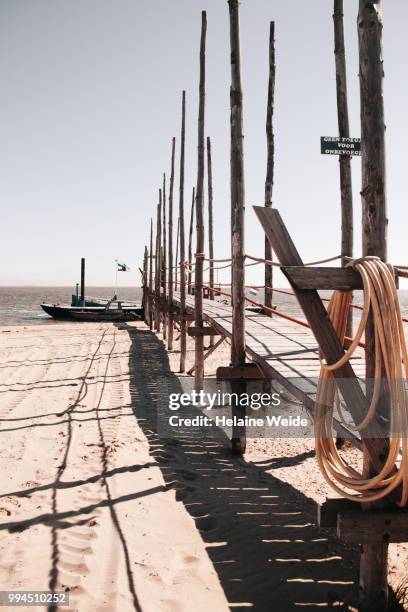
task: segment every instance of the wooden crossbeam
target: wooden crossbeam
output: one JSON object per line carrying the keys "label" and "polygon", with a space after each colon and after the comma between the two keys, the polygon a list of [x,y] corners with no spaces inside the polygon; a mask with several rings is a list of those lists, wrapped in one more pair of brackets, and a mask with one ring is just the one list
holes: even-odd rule
{"label": "wooden crossbeam", "polygon": [[[296,286],[299,289],[334,290],[350,291],[353,290],[363,290],[363,285],[361,275],[352,268],[326,267],[285,266],[280,269],[288,279],[292,286]],[[398,275],[392,271],[395,277],[395,281],[398,288]]]}
{"label": "wooden crossbeam", "polygon": [[322,503],[317,504],[317,523],[319,527],[336,529],[337,525],[337,518],[340,513],[354,512],[359,507],[356,503],[348,499],[337,497],[327,497],[325,501]]}
{"label": "wooden crossbeam", "polygon": [[[338,361],[344,354],[344,350],[321,299],[316,289],[299,289],[296,285],[291,283],[294,292],[312,330],[319,346],[328,364],[332,364]],[[262,207],[253,207],[269,241],[279,260],[284,267],[291,266],[303,266],[303,262],[277,209]],[[368,412],[368,403],[351,364],[348,362],[333,372],[347,407],[355,423],[361,422]],[[373,421],[367,429],[362,432],[371,461],[378,471],[382,469],[388,446],[384,431],[378,422]]]}
{"label": "wooden crossbeam", "polygon": [[177,306],[171,305],[163,301],[163,302],[160,303],[160,311],[162,312],[174,314],[178,314],[180,313],[180,309]]}
{"label": "wooden crossbeam", "polygon": [[188,335],[192,337],[203,336],[216,336],[221,334],[213,328],[211,327],[204,327],[190,326],[187,331]]}
{"label": "wooden crossbeam", "polygon": [[389,543],[408,542],[408,512],[395,510],[391,511],[357,510],[353,512],[344,513],[340,513],[337,518],[337,536],[342,540],[349,543],[360,544],[373,544],[383,542]]}
{"label": "wooden crossbeam", "polygon": [[281,268],[282,272],[288,279],[292,286],[296,286],[299,289],[334,290],[342,290],[347,291],[352,290],[363,289],[362,279],[360,274],[351,268],[327,267],[318,267],[290,266]]}
{"label": "wooden crossbeam", "polygon": [[177,314],[175,314],[173,318],[174,320],[180,322],[182,319],[187,322],[190,321],[194,321],[195,319],[194,315],[190,313],[186,313],[183,315],[179,313]]}
{"label": "wooden crossbeam", "polygon": [[341,540],[353,544],[361,544],[385,542],[408,542],[408,511],[394,507],[383,510],[375,509],[363,511],[357,503],[347,499],[334,497],[328,497],[323,504],[318,505],[318,523],[319,527],[336,529],[337,535]]}
{"label": "wooden crossbeam", "polygon": [[266,375],[258,364],[254,363],[246,363],[245,365],[239,366],[218,367],[216,371],[216,377],[217,381],[256,380],[263,380],[271,378],[267,375]]}
{"label": "wooden crossbeam", "polygon": [[[204,355],[204,360],[206,360],[221,344],[225,341],[226,337],[222,335],[221,336],[214,345],[212,345]],[[195,366],[194,366],[187,372],[188,376],[193,374],[195,370]]]}

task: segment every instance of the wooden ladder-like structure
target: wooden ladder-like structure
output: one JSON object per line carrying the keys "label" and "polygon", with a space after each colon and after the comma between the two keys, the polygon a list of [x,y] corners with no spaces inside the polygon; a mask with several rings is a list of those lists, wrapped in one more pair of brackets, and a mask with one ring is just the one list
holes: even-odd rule
{"label": "wooden ladder-like structure", "polygon": [[[344,350],[317,290],[354,290],[363,288],[360,275],[351,268],[318,267],[306,268],[277,209],[262,207],[253,207],[268,239],[282,266],[281,270],[288,280],[295,294],[314,335],[321,351],[328,364],[336,363],[344,355]],[[337,536],[348,542],[360,544],[382,542],[408,542],[408,514],[406,510],[392,506],[392,502],[398,494],[398,490],[386,499],[391,504],[384,510],[374,509],[362,512],[359,505],[354,502],[343,499],[328,499],[319,509],[318,520],[321,527],[337,527]],[[348,362],[333,372],[345,404],[355,423],[361,422],[368,410],[368,403],[352,365]],[[371,461],[375,469],[381,470],[389,442],[387,435],[379,422],[374,421],[367,429],[361,432],[362,437]]]}

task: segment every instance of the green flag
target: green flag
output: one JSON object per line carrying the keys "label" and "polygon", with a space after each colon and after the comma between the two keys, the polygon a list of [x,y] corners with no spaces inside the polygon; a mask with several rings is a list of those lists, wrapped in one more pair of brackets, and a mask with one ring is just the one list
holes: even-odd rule
{"label": "green flag", "polygon": [[116,262],[117,264],[117,271],[130,271],[130,267],[125,264],[121,264],[123,263]]}

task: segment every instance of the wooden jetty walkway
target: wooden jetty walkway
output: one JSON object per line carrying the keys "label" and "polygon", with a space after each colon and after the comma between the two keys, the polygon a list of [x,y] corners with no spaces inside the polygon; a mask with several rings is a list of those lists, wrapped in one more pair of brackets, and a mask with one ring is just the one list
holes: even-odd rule
{"label": "wooden jetty walkway", "polygon": [[[288,378],[300,378],[306,382],[318,378],[320,374],[320,363],[317,342],[311,330],[288,320],[277,317],[268,317],[261,313],[254,312],[248,309],[246,313],[246,351],[249,357],[263,369],[285,385]],[[222,335],[231,338],[233,333],[232,326],[232,307],[218,300],[203,299],[203,313],[205,322]],[[356,373],[364,378],[364,351],[361,347],[353,358]],[[194,315],[194,297],[189,295],[186,299],[186,312]],[[174,302],[180,305],[180,294],[175,291]],[[307,395],[312,389],[306,385],[303,390]]]}
{"label": "wooden jetty walkway", "polygon": [[[302,403],[309,412],[313,413],[316,397],[317,385],[320,373],[319,351],[315,337],[310,329],[278,316],[271,317],[246,309],[246,315],[245,338],[246,352],[251,361],[259,365],[262,372],[269,378],[276,380],[291,394]],[[203,317],[206,324],[224,337],[231,338],[233,333],[232,324],[232,307],[221,301],[203,298]],[[353,367],[357,376],[364,381],[365,369],[365,356],[363,348],[358,348],[352,359]],[[189,294],[186,298],[186,314],[194,315],[194,296]],[[336,427],[348,436],[357,439],[348,429],[345,433],[342,423],[336,422]],[[181,302],[180,292],[174,292],[173,299],[175,305],[180,306]]]}
{"label": "wooden jetty walkway", "polygon": [[[214,260],[211,149],[207,140],[208,168],[208,257],[204,233],[205,82],[207,17],[203,10],[201,27],[197,165],[197,179],[192,206],[187,260],[184,230],[185,128],[186,96],[183,90],[180,142],[180,167],[178,225],[175,262],[173,256],[174,138],[173,144],[167,218],[165,188],[159,190],[155,247],[151,220],[150,252],[145,248],[143,275],[145,321],[151,329],[162,333],[170,352],[173,348],[173,322],[180,328],[180,373],[185,373],[186,333],[195,338],[194,379],[196,390],[203,387],[205,360],[226,337],[231,341],[230,363],[217,368],[217,380],[229,380],[236,399],[231,406],[232,417],[242,418],[247,413],[238,400],[246,392],[246,381],[265,379],[278,381],[315,416],[317,461],[325,478],[340,497],[332,509],[338,538],[360,544],[360,612],[387,610],[388,594],[387,571],[389,542],[408,542],[408,446],[397,446],[408,437],[408,400],[403,382],[408,377],[407,352],[396,291],[399,276],[408,277],[408,267],[387,265],[387,217],[383,91],[382,28],[381,2],[360,0],[358,17],[361,103],[362,183],[362,258],[356,260],[353,251],[353,225],[350,156],[339,153],[342,216],[341,254],[322,261],[305,264],[271,197],[274,180],[274,147],[273,120],[275,72],[274,23],[270,28],[267,128],[268,155],[264,205],[253,207],[265,233],[265,259],[257,258],[245,250],[245,185],[243,111],[238,0],[229,0],[231,66],[230,125],[231,257]],[[363,470],[361,474],[346,464],[338,453],[332,437],[333,427],[339,432],[344,426],[332,419],[336,398],[343,403],[356,433],[354,437],[363,452]],[[334,5],[337,98],[340,137],[349,138],[342,14],[342,0]],[[272,266],[280,266],[307,321],[300,321],[271,308],[273,292]],[[264,264],[264,304],[247,299],[246,266]],[[206,298],[206,291],[222,294],[214,285],[214,270],[230,269],[230,304]],[[352,291],[364,290],[363,323],[352,340]],[[243,455],[246,449],[245,427],[232,430],[231,451]],[[329,313],[318,291],[335,291]],[[400,440],[389,433],[394,422],[403,424]],[[192,228],[195,217],[196,226],[194,262],[192,254]],[[320,266],[341,258],[341,267]],[[328,366],[321,374],[319,351]],[[320,231],[317,224],[309,239],[314,240]],[[210,338],[210,348],[204,349],[204,336]],[[248,308],[248,302],[259,307],[259,313]],[[209,287],[205,285],[205,270],[209,270]],[[310,193],[298,204],[303,207]],[[345,501],[350,508],[344,513]]]}

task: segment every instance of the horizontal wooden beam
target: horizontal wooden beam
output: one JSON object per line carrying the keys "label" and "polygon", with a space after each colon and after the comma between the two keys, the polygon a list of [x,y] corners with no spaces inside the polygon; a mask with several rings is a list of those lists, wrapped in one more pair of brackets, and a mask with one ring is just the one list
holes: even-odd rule
{"label": "horizontal wooden beam", "polygon": [[216,378],[218,381],[241,380],[263,380],[271,378],[261,370],[262,369],[255,363],[249,363],[242,366],[236,367],[231,366],[225,367],[218,367],[216,373]]}
{"label": "horizontal wooden beam", "polygon": [[181,321],[182,319],[187,322],[190,321],[194,321],[195,319],[194,315],[189,313],[186,313],[183,315],[179,313],[177,314],[175,314],[173,318],[176,321]]}
{"label": "horizontal wooden beam", "polygon": [[172,314],[178,314],[181,312],[180,311],[179,307],[170,305],[163,303],[162,302],[159,306],[161,312],[164,312]]}
{"label": "horizontal wooden beam", "polygon": [[282,266],[282,271],[291,283],[298,289],[335,290],[342,290],[346,291],[351,290],[363,289],[363,286],[360,274],[351,268],[328,267]]}
{"label": "horizontal wooden beam", "polygon": [[359,511],[343,513],[339,514],[337,520],[337,535],[341,540],[349,543],[360,544],[384,542],[408,542],[408,511],[396,509],[392,511]]}
{"label": "horizontal wooden beam", "polygon": [[[316,289],[317,290],[340,290],[344,291],[353,290],[362,290],[363,286],[360,274],[352,268],[326,267],[285,266],[281,268],[283,272],[293,286],[300,290]],[[398,274],[395,274],[395,281],[398,289]]]}
{"label": "horizontal wooden beam", "polygon": [[213,328],[211,327],[203,327],[203,328],[195,326],[192,326],[188,328],[188,335],[193,337],[204,336],[217,336],[221,334]]}
{"label": "horizontal wooden beam", "polygon": [[342,513],[355,511],[357,507],[356,503],[348,499],[337,497],[327,497],[323,503],[317,505],[317,523],[319,527],[336,529],[337,525],[337,519],[339,514]]}

